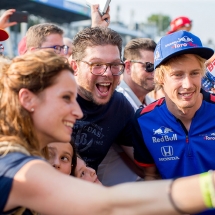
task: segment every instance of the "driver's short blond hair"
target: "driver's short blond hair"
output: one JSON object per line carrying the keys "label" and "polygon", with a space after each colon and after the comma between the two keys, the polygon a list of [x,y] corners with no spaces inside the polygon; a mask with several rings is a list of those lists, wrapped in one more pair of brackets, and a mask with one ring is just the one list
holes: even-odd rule
{"label": "driver's short blond hair", "polygon": [[[187,57],[187,55],[183,54],[185,55],[180,55],[172,58],[165,62],[155,69],[154,77],[155,85],[156,89],[161,89],[163,87],[164,77],[165,72],[169,72],[171,71],[171,67],[170,64],[175,61],[179,61],[178,62],[182,59],[188,58]],[[198,55],[193,54],[198,61],[201,67],[202,71],[201,76],[202,74],[202,78],[205,75],[206,71],[205,63],[206,59],[204,59]]]}

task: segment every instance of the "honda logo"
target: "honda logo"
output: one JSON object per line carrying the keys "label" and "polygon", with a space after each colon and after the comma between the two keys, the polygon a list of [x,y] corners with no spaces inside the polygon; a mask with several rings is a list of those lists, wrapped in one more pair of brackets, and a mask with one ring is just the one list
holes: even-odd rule
{"label": "honda logo", "polygon": [[173,155],[173,147],[171,146],[165,146],[161,147],[161,152],[164,157],[171,156]]}

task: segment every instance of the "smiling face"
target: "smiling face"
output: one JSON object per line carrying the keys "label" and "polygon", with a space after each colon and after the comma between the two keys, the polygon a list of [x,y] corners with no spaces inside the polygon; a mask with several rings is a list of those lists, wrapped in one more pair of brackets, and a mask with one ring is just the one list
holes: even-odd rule
{"label": "smiling face", "polygon": [[49,163],[55,168],[61,172],[65,174],[70,174],[72,170],[72,165],[73,149],[70,143],[54,142],[48,144],[49,159]]}
{"label": "smiling face", "polygon": [[77,87],[76,83],[72,74],[69,70],[62,70],[56,78],[54,84],[49,87],[45,89],[37,95],[35,95],[34,104],[34,112],[32,113],[32,117],[34,125],[35,130],[40,143],[42,144],[42,148],[48,143],[57,141],[62,142],[69,142],[71,138],[72,130],[75,121],[83,116],[82,112],[76,100],[77,92]]}
{"label": "smiling face", "polygon": [[174,111],[175,107],[183,112],[190,109],[194,112],[199,108],[202,102],[202,98],[200,93],[202,73],[203,73],[200,63],[194,55],[190,54],[186,54],[177,61],[173,61],[169,63],[170,68],[171,67],[170,71],[165,71],[163,84],[163,88],[165,92],[166,96],[167,105],[170,110]]}
{"label": "smiling face", "polygon": [[92,182],[93,183],[100,184],[101,186],[101,182],[99,181],[97,176],[95,170],[89,167],[87,167],[85,162],[81,159],[77,157],[77,165],[75,171],[75,177],[88,181]]}
{"label": "smiling face", "polygon": [[[146,72],[145,69],[145,65],[138,63],[132,63],[131,68],[131,79],[134,85],[142,90],[143,90],[148,93],[154,89],[154,72]],[[141,59],[134,59],[137,61],[144,62],[142,63],[148,62],[153,63],[154,61],[154,56],[153,51],[144,50],[140,50]]]}
{"label": "smiling face", "polygon": [[[103,75],[97,76],[90,72],[90,65],[80,61],[76,63],[76,68],[74,68],[75,72],[76,79],[78,86],[78,94],[85,99],[93,102],[98,105],[105,104],[109,101],[113,93],[119,82],[120,76],[113,76],[110,70],[109,66],[106,71]],[[118,47],[113,45],[105,45],[102,46],[87,47],[85,51],[85,56],[82,60],[87,62],[98,63],[121,63],[120,56]]]}

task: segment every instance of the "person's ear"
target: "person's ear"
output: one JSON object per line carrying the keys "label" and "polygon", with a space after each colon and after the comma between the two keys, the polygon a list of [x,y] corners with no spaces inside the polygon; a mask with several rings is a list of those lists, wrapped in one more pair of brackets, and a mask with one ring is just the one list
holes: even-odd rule
{"label": "person's ear", "polygon": [[78,65],[76,60],[71,60],[70,63],[71,68],[74,70],[74,76],[77,76],[78,70]]}
{"label": "person's ear", "polygon": [[29,90],[25,88],[22,88],[19,92],[18,97],[19,95],[19,100],[21,104],[26,110],[30,112],[34,112],[35,108],[34,110],[35,106],[35,97],[36,97],[34,93],[33,93]]}
{"label": "person's ear", "polygon": [[129,74],[130,76],[131,72],[131,61],[129,60],[127,60],[123,63],[125,63],[125,73]]}
{"label": "person's ear", "polygon": [[29,51],[31,52],[36,50],[38,48],[34,47],[29,47],[28,50]]}

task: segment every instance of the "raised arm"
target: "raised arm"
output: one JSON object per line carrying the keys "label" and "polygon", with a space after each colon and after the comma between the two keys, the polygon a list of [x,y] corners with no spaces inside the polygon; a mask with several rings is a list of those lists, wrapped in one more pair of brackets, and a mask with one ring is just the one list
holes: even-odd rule
{"label": "raised arm", "polygon": [[110,22],[110,14],[109,16],[110,7],[108,7],[108,9],[106,13],[106,15],[105,13],[102,17],[100,14],[98,10],[99,6],[100,5],[92,5],[91,8],[91,15],[92,23],[91,27],[99,27],[97,26],[104,27],[108,27]]}
{"label": "raised arm", "polygon": [[8,9],[10,10],[6,10],[0,17],[0,28],[4,29],[5,28],[13,26],[17,24],[17,22],[9,22],[10,15],[11,15],[17,10],[13,9]]}
{"label": "raised arm", "polygon": [[[206,209],[203,199],[199,181],[199,175],[178,179],[174,183],[170,190],[171,180],[167,180],[147,182],[127,183],[108,188],[91,183],[68,176],[57,171],[48,164],[40,160],[35,160],[29,162],[22,167],[15,176],[10,196],[4,211],[20,206],[30,208],[42,214],[53,215],[65,215],[69,214],[78,215],[104,215],[116,215],[120,214],[147,215],[157,214],[164,215],[170,215],[179,214],[170,201],[169,194],[170,192],[175,205],[187,213],[195,213]],[[204,191],[206,196],[208,193]]]}
{"label": "raised arm", "polygon": [[97,215],[109,214],[109,210],[110,201],[105,188],[102,186],[95,186],[93,183],[87,182],[59,172],[54,169],[50,164],[40,160],[35,160],[29,162],[22,167],[15,176],[11,193],[5,209],[6,211],[12,208],[14,208],[20,205],[36,211],[40,214],[53,215],[59,215],[74,214],[81,215],[88,214]]}

